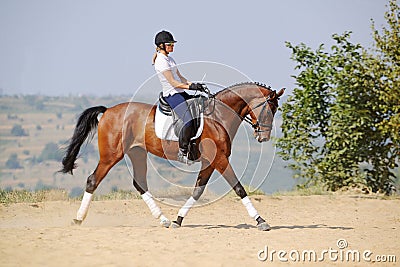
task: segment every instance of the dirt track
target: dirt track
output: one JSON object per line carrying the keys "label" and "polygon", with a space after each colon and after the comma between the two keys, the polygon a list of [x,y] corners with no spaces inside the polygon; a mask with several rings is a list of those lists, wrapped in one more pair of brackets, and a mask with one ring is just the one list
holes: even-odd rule
{"label": "dirt track", "polygon": [[[255,206],[271,225],[273,230],[266,232],[259,232],[238,198],[227,197],[210,205],[194,208],[184,221],[184,226],[179,229],[162,229],[153,218],[142,200],[116,201],[96,201],[92,203],[87,220],[79,227],[69,225],[79,206],[79,202],[46,202],[34,204],[25,203],[0,206],[0,266],[209,266],[304,266],[309,265],[308,257],[314,260],[310,250],[315,251],[317,263],[323,266],[336,266],[346,263],[346,252],[358,251],[361,257],[360,262],[354,262],[350,253],[348,266],[398,266],[400,262],[400,200],[386,200],[334,195],[336,196],[251,197]],[[171,219],[175,219],[178,208],[160,204],[165,214]],[[393,262],[391,255],[396,255],[396,263],[373,262],[380,255]],[[265,258],[264,249],[268,247],[268,259],[261,261],[257,257]],[[347,247],[339,250],[337,242],[341,238],[340,246],[347,242]],[[281,260],[274,251],[282,250]]]}

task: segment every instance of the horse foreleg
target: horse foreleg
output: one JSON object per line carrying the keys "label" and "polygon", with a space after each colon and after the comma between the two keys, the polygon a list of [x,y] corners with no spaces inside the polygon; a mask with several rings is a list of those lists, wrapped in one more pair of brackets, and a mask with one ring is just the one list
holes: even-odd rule
{"label": "horse foreleg", "polygon": [[[214,170],[214,168],[210,166],[208,162],[202,161],[202,167],[200,172],[196,181],[195,187],[191,197],[190,197],[178,212],[178,216],[176,221],[173,221],[172,227],[175,228],[179,228],[181,225],[184,218],[192,207],[200,197],[203,193],[206,186]],[[204,165],[208,163],[208,166]]]}
{"label": "horse foreleg", "polygon": [[128,155],[132,163],[133,169],[133,183],[134,187],[138,190],[142,198],[150,210],[152,214],[156,219],[160,219],[160,224],[164,227],[168,228],[171,224],[170,220],[169,220],[163,215],[161,210],[155,202],[153,197],[148,190],[147,179],[147,153],[144,149],[137,147],[138,148],[133,148],[129,151]]}
{"label": "horse foreleg", "polygon": [[142,198],[150,210],[154,218],[159,219],[162,226],[168,228],[171,224],[170,220],[164,216],[161,210],[158,206],[154,200],[153,196],[151,195],[149,191],[146,191],[145,193],[141,195]]}
{"label": "horse foreleg", "polygon": [[256,220],[258,229],[261,230],[266,231],[270,230],[270,227],[265,221],[259,214],[248,197],[246,191],[238,180],[234,171],[227,158],[221,157],[222,159],[214,163],[217,170],[219,171],[235,192],[241,199],[242,203],[245,207],[250,217]]}

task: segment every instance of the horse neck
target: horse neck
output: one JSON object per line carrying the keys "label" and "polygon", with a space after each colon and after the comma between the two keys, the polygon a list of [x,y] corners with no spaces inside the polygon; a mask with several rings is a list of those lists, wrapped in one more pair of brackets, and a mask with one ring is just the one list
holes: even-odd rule
{"label": "horse neck", "polygon": [[218,93],[215,97],[220,102],[215,107],[213,114],[214,118],[213,119],[219,122],[225,130],[229,136],[232,141],[236,134],[238,129],[244,118],[250,111],[249,103],[254,99],[262,96],[266,96],[270,93],[265,88],[261,87],[261,88],[255,84],[240,84],[228,88]]}
{"label": "horse neck", "polygon": [[231,109],[237,113],[243,119],[249,113],[251,109],[250,110],[249,104],[253,99],[262,97],[262,96],[266,97],[271,91],[267,89],[255,84],[245,84],[243,85],[239,85],[228,88],[221,92],[221,95],[217,94],[217,99],[221,101]]}

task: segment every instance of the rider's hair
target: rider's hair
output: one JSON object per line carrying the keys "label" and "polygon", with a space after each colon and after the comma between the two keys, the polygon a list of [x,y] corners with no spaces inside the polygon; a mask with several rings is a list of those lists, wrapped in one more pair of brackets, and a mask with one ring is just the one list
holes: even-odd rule
{"label": "rider's hair", "polygon": [[158,52],[162,49],[158,46],[156,47],[156,51],[153,55],[152,60],[152,65],[156,64],[155,63],[155,61],[157,57]]}

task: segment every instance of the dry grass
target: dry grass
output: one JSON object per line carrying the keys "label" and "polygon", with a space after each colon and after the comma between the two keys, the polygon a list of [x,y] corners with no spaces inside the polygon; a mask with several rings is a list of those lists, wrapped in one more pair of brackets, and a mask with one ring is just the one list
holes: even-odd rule
{"label": "dry grass", "polygon": [[[80,200],[82,197],[74,198],[69,197],[68,192],[64,190],[51,189],[51,190],[30,191],[24,190],[15,190],[11,191],[5,190],[0,189],[0,203],[4,204],[21,203],[36,203],[50,201],[63,201]],[[94,201],[109,200],[119,200],[140,199],[140,195],[137,192],[120,190],[118,191],[114,191],[108,194],[104,195],[95,195]]]}
{"label": "dry grass", "polygon": [[117,190],[119,191],[114,191],[104,195],[95,195],[94,200],[124,200],[137,199],[141,199],[141,198],[140,194],[134,191],[122,190]]}
{"label": "dry grass", "polygon": [[65,201],[70,199],[67,192],[63,190],[44,190],[33,192],[25,190],[16,190],[12,191],[0,190],[0,203],[4,204],[19,203],[33,203],[49,201]]}
{"label": "dry grass", "polygon": [[273,196],[301,196],[320,195],[327,195],[334,194],[331,192],[326,190],[323,186],[317,185],[315,186],[313,186],[301,188],[296,188],[296,186],[293,190],[289,191],[279,191],[274,193]]}
{"label": "dry grass", "polygon": [[[63,190],[53,189],[36,191],[18,190],[12,190],[12,191],[0,189],[0,203],[6,204],[17,203],[35,203],[49,201],[61,201],[80,200],[82,196],[75,198],[69,196],[67,191]],[[95,194],[94,199],[95,201],[112,200],[118,200],[141,199],[140,194],[132,190],[118,190],[102,195]],[[154,195],[160,198],[171,198],[173,199],[186,198],[192,194],[193,188],[183,188],[170,188],[154,192]],[[257,189],[258,190],[251,189],[247,186],[244,187],[249,196],[260,195],[266,195],[261,190]],[[206,190],[203,197],[211,196],[213,193]],[[236,197],[236,193],[232,191],[227,195],[230,197]]]}
{"label": "dry grass", "polygon": [[[256,189],[248,185],[243,185],[244,188],[248,196],[252,196],[265,195],[265,193],[260,189]],[[226,194],[230,197],[237,197],[237,195],[234,190],[230,190],[228,194]]]}

